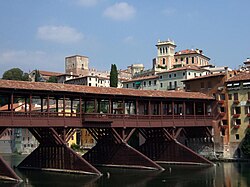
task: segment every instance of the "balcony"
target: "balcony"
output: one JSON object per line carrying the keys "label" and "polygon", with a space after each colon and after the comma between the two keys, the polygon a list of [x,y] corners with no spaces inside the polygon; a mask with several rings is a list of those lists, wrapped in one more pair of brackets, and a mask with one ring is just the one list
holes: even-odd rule
{"label": "balcony", "polygon": [[220,100],[219,99],[218,104],[223,105],[224,104],[224,100]]}
{"label": "balcony", "polygon": [[233,129],[234,128],[235,129],[239,129],[240,127],[240,125],[234,125]]}
{"label": "balcony", "polygon": [[225,112],[220,112],[219,115],[220,117],[224,117],[225,116]]}
{"label": "balcony", "polygon": [[240,114],[233,114],[233,118],[239,118]]}
{"label": "balcony", "polygon": [[228,125],[222,125],[221,128],[223,129],[227,129],[228,127]]}
{"label": "balcony", "polygon": [[235,100],[234,99],[233,104],[238,105],[240,103],[239,100]]}

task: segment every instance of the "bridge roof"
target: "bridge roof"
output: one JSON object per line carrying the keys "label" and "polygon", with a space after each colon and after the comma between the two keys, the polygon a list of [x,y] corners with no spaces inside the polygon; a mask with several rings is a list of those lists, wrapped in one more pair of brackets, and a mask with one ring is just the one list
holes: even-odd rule
{"label": "bridge roof", "polygon": [[41,93],[44,92],[61,92],[73,94],[79,94],[77,93],[87,94],[106,95],[110,95],[138,97],[144,97],[167,98],[175,98],[196,99],[208,99],[213,100],[214,98],[205,94],[198,92],[191,92],[175,91],[141,90],[129,89],[121,88],[99,87],[93,87],[81,85],[64,84],[56,83],[33,82],[22,81],[4,80],[0,80],[0,89],[9,90],[13,90],[32,91]]}

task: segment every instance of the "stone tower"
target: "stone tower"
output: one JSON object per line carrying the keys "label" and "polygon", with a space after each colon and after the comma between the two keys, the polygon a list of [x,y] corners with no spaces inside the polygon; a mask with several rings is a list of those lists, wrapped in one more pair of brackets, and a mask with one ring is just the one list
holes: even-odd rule
{"label": "stone tower", "polygon": [[89,65],[89,60],[87,56],[73,55],[75,56],[66,57],[65,60],[65,72],[66,74],[70,74],[82,76],[88,75],[89,70],[88,63]]}
{"label": "stone tower", "polygon": [[155,63],[156,68],[160,67],[165,68],[168,70],[172,68],[173,67],[174,59],[175,50],[176,46],[174,42],[175,41],[170,41],[169,39],[166,41],[161,41],[159,40],[156,46],[157,48],[157,58],[156,65]]}

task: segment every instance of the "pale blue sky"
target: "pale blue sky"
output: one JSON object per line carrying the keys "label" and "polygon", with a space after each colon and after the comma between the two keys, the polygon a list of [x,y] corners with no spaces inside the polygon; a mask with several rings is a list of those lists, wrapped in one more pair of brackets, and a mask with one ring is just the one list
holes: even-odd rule
{"label": "pale blue sky", "polygon": [[250,55],[250,20],[249,12],[250,4],[249,0],[171,0],[127,0],[121,1],[107,0],[1,0],[0,9],[0,78],[4,71],[17,66],[26,72],[36,69],[51,71],[64,72],[64,57],[78,54],[88,56],[90,61],[90,66],[102,70],[110,70],[110,64],[116,64],[120,70],[134,63],[142,63],[149,69],[152,64],[152,60],[156,55],[156,49],[155,45],[159,39],[164,40],[170,39],[174,40],[177,46],[176,51],[195,48],[203,49],[205,55],[211,58],[211,63],[220,66],[225,65],[235,69],[244,62]]}

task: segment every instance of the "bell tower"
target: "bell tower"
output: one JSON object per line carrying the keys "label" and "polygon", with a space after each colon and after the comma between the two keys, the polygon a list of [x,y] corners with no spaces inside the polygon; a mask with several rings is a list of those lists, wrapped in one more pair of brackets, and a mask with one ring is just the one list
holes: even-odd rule
{"label": "bell tower", "polygon": [[172,68],[173,67],[174,59],[175,50],[176,46],[174,42],[168,39],[167,41],[161,41],[159,40],[156,45],[157,49],[157,58],[156,67],[163,67],[167,69],[168,70]]}

